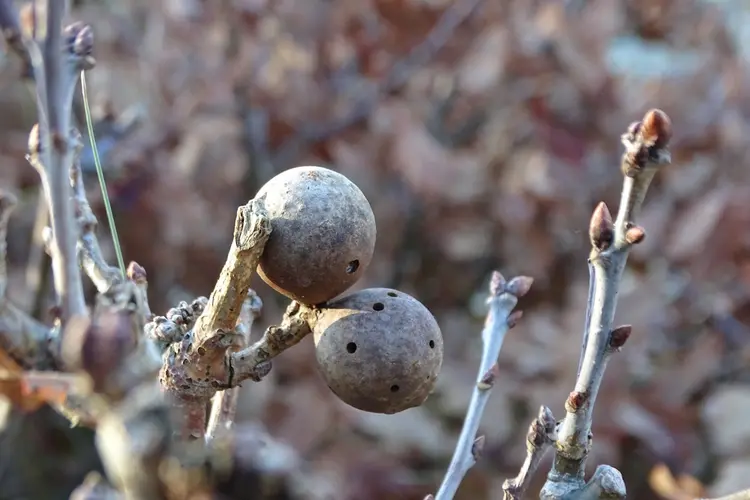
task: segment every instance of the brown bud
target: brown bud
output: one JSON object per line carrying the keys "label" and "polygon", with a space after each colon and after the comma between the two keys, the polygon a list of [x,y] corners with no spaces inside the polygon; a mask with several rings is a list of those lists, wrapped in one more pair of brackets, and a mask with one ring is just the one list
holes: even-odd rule
{"label": "brown bud", "polygon": [[655,148],[665,148],[672,136],[672,127],[671,120],[665,112],[659,109],[650,109],[643,118],[641,129],[641,135],[645,143]]}
{"label": "brown bud", "polygon": [[136,261],[131,261],[128,266],[126,272],[127,278],[137,284],[143,284],[147,283],[147,277],[146,270],[140,265]]}
{"label": "brown bud", "polygon": [[473,443],[471,451],[473,457],[475,461],[478,461],[481,457],[483,453],[486,439],[484,435],[481,435],[476,438]]}
{"label": "brown bud", "polygon": [[73,53],[79,56],[89,56],[93,51],[94,37],[92,28],[88,25],[84,25],[75,38],[72,47]]}
{"label": "brown bud", "polygon": [[584,392],[572,391],[566,401],[565,406],[566,410],[570,413],[575,413],[587,402],[588,398],[588,394]]}
{"label": "brown bud", "polygon": [[632,331],[632,325],[623,325],[617,327],[611,331],[610,336],[609,344],[611,348],[619,350],[627,341]]}
{"label": "brown bud", "polygon": [[528,430],[527,435],[527,442],[535,448],[541,447],[547,440],[547,435],[545,429],[543,425],[536,417],[531,423]]}
{"label": "brown bud", "polygon": [[611,246],[614,240],[614,226],[611,214],[608,208],[604,202],[600,202],[597,206],[593,213],[590,221],[589,232],[590,240],[593,247],[600,251],[604,251]]}
{"label": "brown bud", "polygon": [[496,379],[499,375],[499,369],[497,363],[494,363],[486,373],[485,373],[477,384],[477,388],[480,390],[488,390],[492,388],[494,384]]}
{"label": "brown bud", "polygon": [[625,238],[628,243],[632,245],[640,243],[644,240],[646,235],[645,231],[642,227],[638,226],[634,226],[627,229],[625,234]]}

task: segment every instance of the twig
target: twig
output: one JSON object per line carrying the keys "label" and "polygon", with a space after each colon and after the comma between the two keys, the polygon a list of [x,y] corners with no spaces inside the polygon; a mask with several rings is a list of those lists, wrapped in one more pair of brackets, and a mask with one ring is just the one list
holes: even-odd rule
{"label": "twig", "polygon": [[245,349],[232,353],[228,358],[230,378],[227,385],[234,386],[247,379],[258,381],[269,373],[271,366],[269,361],[287,349],[297,344],[311,332],[316,320],[318,310],[309,308],[293,300],[288,307],[280,325],[273,325],[268,328],[261,339]]}
{"label": "twig", "polygon": [[576,495],[575,498],[625,498],[625,489],[620,474],[614,468],[602,466],[587,485],[584,480],[585,464],[591,445],[592,416],[597,394],[609,359],[626,341],[630,333],[630,326],[613,328],[613,321],[620,282],[630,249],[644,238],[646,232],[634,223],[652,179],[659,167],[670,162],[668,143],[671,136],[671,123],[666,114],[659,110],[650,110],[640,122],[635,122],[622,137],[625,150],[622,161],[624,182],[618,215],[614,223],[605,204],[601,203],[595,210],[591,220],[589,232],[592,246],[589,262],[591,285],[584,332],[584,352],[574,391],[570,393],[565,405],[566,415],[559,428],[554,464],[540,496],[541,500],[556,500]]}
{"label": "twig", "polygon": [[[213,397],[206,434],[206,440],[209,441],[214,438],[218,430],[226,431],[230,430],[233,424],[239,397],[239,387],[234,387],[216,393]],[[261,299],[254,291],[250,291],[244,303],[236,329],[241,336],[242,345],[247,346],[250,342],[250,337],[253,324],[255,320],[260,314],[263,305]],[[232,348],[229,352],[240,350],[237,348]]]}
{"label": "twig", "polygon": [[80,160],[80,156],[83,146],[80,133],[73,128],[73,136],[70,141],[74,144],[74,155],[70,173],[70,182],[73,189],[73,203],[75,216],[79,234],[77,247],[79,263],[81,267],[95,285],[99,293],[105,293],[115,284],[123,282],[123,277],[117,268],[109,265],[103,257],[95,232],[98,222],[87,200]]}
{"label": "twig", "polygon": [[519,298],[528,292],[533,282],[532,278],[521,276],[507,282],[499,272],[493,272],[490,285],[490,294],[488,299],[489,309],[482,334],[483,350],[476,383],[458,442],[452,459],[445,477],[435,497],[438,500],[451,500],[468,470],[475,464],[481,452],[484,436],[476,437],[481,418],[497,375],[497,361],[506,333],[520,317],[520,312],[513,312]]}
{"label": "twig", "polygon": [[76,316],[86,316],[88,312],[84,299],[82,281],[76,257],[77,233],[71,201],[71,189],[69,179],[74,150],[69,141],[73,95],[75,91],[79,72],[94,65],[90,56],[93,45],[93,38],[90,27],[80,24],[70,25],[65,31],[65,44],[63,45],[62,21],[66,11],[66,2],[47,0],[45,10],[46,26],[44,30],[34,29],[45,34],[44,40],[32,39],[24,40],[24,44],[31,56],[32,66],[37,87],[38,107],[40,111],[40,124],[34,127],[29,138],[30,159],[39,172],[49,207],[53,238],[50,246],[55,288],[60,304],[63,324],[70,318]]}
{"label": "twig", "polygon": [[515,478],[505,481],[503,485],[504,500],[521,500],[524,493],[528,488],[532,478],[545,454],[556,440],[556,423],[552,411],[545,406],[541,406],[538,415],[530,425],[526,440],[527,452],[525,460],[518,474]]}
{"label": "twig", "polygon": [[5,292],[7,285],[7,229],[10,216],[17,203],[16,196],[0,188],[0,348],[6,351],[17,362],[25,368],[43,369],[50,366],[52,362],[47,347],[50,332],[49,328],[30,317],[7,299]]}
{"label": "twig", "polygon": [[227,349],[240,343],[241,337],[235,330],[243,304],[249,292],[250,282],[271,231],[270,221],[264,207],[264,199],[252,199],[245,205],[238,208],[232,244],[224,267],[204,310],[198,319],[192,332],[174,344],[162,371],[161,383],[174,397],[184,416],[183,437],[200,438],[204,436],[206,421],[205,407],[218,389],[228,388],[232,379],[231,366],[226,360]]}

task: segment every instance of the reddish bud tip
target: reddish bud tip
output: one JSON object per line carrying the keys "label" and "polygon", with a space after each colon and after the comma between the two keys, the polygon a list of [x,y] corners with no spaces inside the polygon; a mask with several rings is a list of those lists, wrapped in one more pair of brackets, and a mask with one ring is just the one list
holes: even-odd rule
{"label": "reddish bud tip", "polygon": [[617,327],[611,331],[609,345],[614,349],[619,350],[627,341],[632,331],[632,325],[623,325]]}
{"label": "reddish bud tip", "polygon": [[525,276],[519,276],[514,278],[509,282],[505,288],[505,291],[519,298],[525,296],[529,291],[533,283],[533,278]]}
{"label": "reddish bud tip", "polygon": [[625,234],[625,238],[628,243],[632,245],[640,243],[644,240],[646,235],[645,230],[641,227],[637,226],[633,226],[627,230]]}
{"label": "reddish bud tip", "polygon": [[593,247],[600,251],[605,250],[610,247],[614,240],[614,225],[610,211],[604,202],[600,202],[597,206],[593,213],[590,221],[589,232],[590,240]]}
{"label": "reddish bud tip", "polygon": [[494,385],[495,381],[499,375],[499,368],[497,364],[498,363],[494,363],[489,370],[485,373],[477,384],[477,388],[482,391],[491,389]]}
{"label": "reddish bud tip", "polygon": [[147,283],[147,275],[145,269],[135,261],[131,261],[128,266],[126,273],[128,279],[138,284],[143,284]]}
{"label": "reddish bud tip", "polygon": [[588,394],[584,392],[572,391],[566,401],[565,406],[566,410],[570,413],[575,413],[587,402],[588,398]]}
{"label": "reddish bud tip", "polygon": [[672,136],[672,125],[671,120],[665,112],[659,109],[652,109],[647,112],[642,121],[641,132],[644,141],[655,148],[665,148]]}

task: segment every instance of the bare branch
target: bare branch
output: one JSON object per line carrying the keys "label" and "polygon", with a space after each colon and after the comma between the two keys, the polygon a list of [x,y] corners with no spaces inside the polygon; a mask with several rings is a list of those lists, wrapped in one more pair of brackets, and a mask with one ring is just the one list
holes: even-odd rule
{"label": "bare branch", "polygon": [[183,437],[200,438],[204,436],[206,421],[205,407],[218,389],[231,388],[232,368],[226,357],[227,351],[230,347],[241,345],[241,336],[235,329],[244,302],[250,289],[250,282],[271,231],[270,221],[264,207],[263,199],[254,199],[238,209],[232,244],[224,267],[203,311],[190,334],[186,335],[178,342],[173,343],[161,374],[161,383],[174,397],[184,416]]}
{"label": "bare branch", "polygon": [[217,333],[233,331],[239,318],[242,306],[250,288],[250,282],[266,243],[271,233],[271,226],[262,199],[254,199],[238,209],[232,245],[220,276],[209,298],[207,306],[195,325],[194,336],[196,350],[209,342]]}
{"label": "bare branch", "polygon": [[584,333],[584,346],[575,388],[566,401],[566,415],[559,428],[554,465],[540,496],[544,500],[558,500],[576,494],[583,498],[624,498],[624,483],[619,490],[614,477],[620,474],[610,467],[602,466],[587,485],[584,480],[585,464],[591,445],[592,416],[597,394],[609,359],[612,353],[620,349],[630,334],[630,327],[619,327],[613,330],[613,321],[621,278],[630,250],[635,243],[642,240],[645,234],[642,229],[635,226],[635,218],[638,214],[652,179],[659,167],[670,162],[670,155],[667,148],[671,132],[671,124],[666,114],[659,110],[650,110],[642,121],[632,124],[622,138],[625,149],[621,168],[624,178],[621,202],[614,224],[605,205],[601,203],[593,214],[590,227],[592,250],[589,258],[590,290]]}
{"label": "bare branch", "polygon": [[452,499],[465,475],[477,461],[477,434],[481,418],[496,378],[497,361],[506,333],[517,318],[510,319],[519,298],[526,294],[530,288],[533,280],[523,276],[514,278],[508,283],[499,272],[493,272],[490,285],[490,294],[488,299],[489,309],[482,334],[483,350],[476,383],[458,442],[446,475],[435,497],[438,500],[448,500]]}
{"label": "bare branch", "polygon": [[515,478],[505,481],[503,485],[504,495],[504,500],[521,500],[531,481],[542,459],[548,450],[556,440],[556,422],[550,409],[542,405],[537,417],[531,422],[527,436],[527,455],[519,473]]}
{"label": "bare branch", "polygon": [[[206,441],[212,440],[218,430],[226,431],[230,430],[233,424],[239,396],[239,387],[232,388],[217,392],[213,397],[206,434]],[[259,296],[251,290],[243,305],[238,324],[236,329],[241,336],[242,346],[247,346],[250,342],[250,337],[253,324],[255,320],[260,314],[263,305]],[[236,347],[230,348],[230,352],[240,350]]]}
{"label": "bare branch", "polygon": [[271,368],[270,360],[289,348],[297,344],[311,332],[316,320],[317,311],[293,300],[288,307],[280,325],[269,326],[259,341],[244,349],[233,353],[229,357],[229,372],[232,376],[227,383],[231,386],[236,385],[247,379],[258,381],[267,375]]}
{"label": "bare branch", "polygon": [[76,257],[77,229],[75,225],[69,178],[73,160],[74,149],[69,142],[73,96],[75,91],[79,72],[94,65],[90,56],[93,44],[91,28],[79,23],[65,29],[65,43],[63,43],[62,21],[64,17],[67,3],[47,0],[44,15],[46,25],[43,30],[34,25],[34,39],[24,39],[24,45],[31,56],[32,66],[37,87],[38,106],[40,111],[40,124],[34,127],[29,138],[30,159],[39,172],[49,208],[53,237],[50,247],[55,287],[60,303],[63,323],[73,316],[86,316],[88,312],[84,299],[82,282]]}

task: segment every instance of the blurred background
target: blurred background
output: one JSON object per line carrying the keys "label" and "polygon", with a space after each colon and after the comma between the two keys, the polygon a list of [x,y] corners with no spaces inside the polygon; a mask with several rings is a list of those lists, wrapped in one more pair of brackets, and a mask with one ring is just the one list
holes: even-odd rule
{"label": "blurred background", "polygon": [[[672,164],[657,176],[640,219],[648,238],[632,253],[621,291],[616,322],[634,325],[628,345],[610,363],[596,409],[591,469],[604,462],[622,470],[630,498],[651,500],[726,494],[750,486],[750,188],[750,4],[741,0],[203,0],[73,1],[72,18],[93,24],[97,65],[87,77],[99,145],[126,260],[137,260],[148,271],[152,309],[159,315],[178,302],[209,294],[229,248],[236,209],[278,172],[297,165],[322,165],[342,172],[361,187],[374,209],[379,230],[375,257],[359,287],[396,287],[419,298],[439,320],[445,340],[445,360],[436,391],[423,407],[390,416],[363,413],[338,402],[317,374],[311,339],[281,356],[264,382],[244,386],[239,419],[263,422],[271,433],[307,461],[311,499],[421,499],[439,485],[455,445],[478,367],[486,287],[491,270],[533,276],[536,284],[519,305],[525,318],[508,336],[500,360],[501,382],[496,385],[484,416],[485,455],[465,479],[457,499],[501,499],[503,479],[515,476],[524,457],[526,429],[542,403],[562,417],[564,400],[574,385],[587,291],[588,219],[597,202],[606,201],[614,213],[620,196],[620,134],[651,107],[662,107],[673,119]],[[0,47],[0,184],[21,198],[10,231],[10,298],[43,318],[50,304],[50,276],[40,243],[39,179],[24,159],[28,132],[36,119],[34,98],[21,61],[6,45]],[[100,469],[88,429],[73,429],[49,408],[29,415],[12,415],[0,442],[0,499],[65,499],[88,471]],[[99,235],[111,262],[115,261],[89,148],[83,154],[91,203],[100,218]],[[265,304],[260,329],[279,320],[287,302],[257,278],[255,285]],[[549,467],[549,454],[529,498],[535,497]],[[81,102],[75,110],[83,133]]]}

